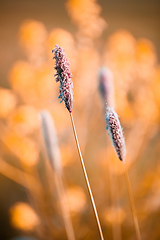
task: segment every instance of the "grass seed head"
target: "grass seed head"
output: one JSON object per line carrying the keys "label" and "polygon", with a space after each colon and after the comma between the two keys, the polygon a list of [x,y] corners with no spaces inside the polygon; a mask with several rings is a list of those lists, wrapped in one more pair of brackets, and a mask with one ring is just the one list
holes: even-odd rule
{"label": "grass seed head", "polygon": [[70,64],[68,59],[67,59],[65,54],[63,48],[56,45],[56,46],[52,51],[54,54],[53,60],[54,58],[56,61],[55,68],[57,72],[55,75],[56,77],[56,82],[60,82],[59,93],[60,93],[59,97],[61,100],[60,102],[64,101],[66,107],[70,113],[72,112],[73,104],[73,90],[72,92],[73,87],[73,83],[71,79],[72,77],[72,73],[71,73],[69,68]]}
{"label": "grass seed head", "polygon": [[117,113],[111,108],[107,107],[106,119],[107,125],[106,129],[108,130],[114,147],[119,159],[124,162],[125,160],[126,150],[125,146],[125,142],[122,129]]}

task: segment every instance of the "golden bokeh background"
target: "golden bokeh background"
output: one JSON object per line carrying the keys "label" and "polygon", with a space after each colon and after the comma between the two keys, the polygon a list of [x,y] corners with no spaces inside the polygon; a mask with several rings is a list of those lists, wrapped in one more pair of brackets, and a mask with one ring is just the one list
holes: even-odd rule
{"label": "golden bokeh background", "polygon": [[70,68],[73,74],[73,89],[74,93],[73,114],[80,143],[89,178],[99,215],[105,239],[128,240],[136,239],[122,164],[117,157],[106,130],[105,113],[105,103],[99,91],[99,81],[102,68],[108,68],[106,78],[109,85],[107,94],[108,104],[114,108],[120,117],[126,142],[126,166],[128,170],[136,206],[142,239],[160,239],[159,219],[160,215],[160,127],[160,48],[158,44],[160,39],[158,10],[160,6],[158,1],[134,1],[134,4],[129,2],[85,0],[47,1],[15,1],[7,0],[0,3],[1,34],[0,83],[0,217],[0,240],[37,239],[38,240],[67,239],[52,169],[46,158],[40,127],[40,112],[45,109],[51,113],[56,127],[61,157],[62,177],[76,239],[99,239],[98,232],[76,148],[68,112],[63,103],[59,104],[58,93],[58,85],[54,77],[55,71],[52,50],[56,44],[62,46],[71,64]]}

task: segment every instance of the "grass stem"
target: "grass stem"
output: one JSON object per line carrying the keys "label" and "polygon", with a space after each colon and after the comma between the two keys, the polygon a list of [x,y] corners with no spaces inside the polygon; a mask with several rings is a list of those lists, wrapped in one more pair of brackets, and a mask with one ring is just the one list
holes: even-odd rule
{"label": "grass stem", "polygon": [[132,191],[129,179],[127,170],[124,164],[125,179],[126,177],[127,188],[129,196],[130,204],[133,217],[133,220],[135,228],[137,239],[137,240],[141,240],[140,229],[139,230],[139,225],[137,217],[135,205]]}
{"label": "grass stem", "polygon": [[[59,200],[65,227],[68,239],[69,240],[75,240],[75,237],[73,227],[71,220],[68,204],[67,199],[63,185],[61,172],[60,155],[57,138],[53,120],[49,112],[47,111],[42,111],[40,115],[41,117],[41,127],[42,137],[44,141],[44,145],[46,150],[46,156],[48,161],[46,161],[46,170],[49,170],[48,165],[49,162],[51,166],[54,173],[54,178]],[[48,175],[46,171],[46,188],[48,188],[48,192],[52,191],[51,181],[51,179],[47,177],[50,176],[50,171],[48,171]]]}
{"label": "grass stem", "polygon": [[65,192],[62,181],[61,177],[56,173],[54,174],[55,182],[56,186],[60,202],[62,212],[65,226],[68,239],[69,240],[75,240],[75,236],[72,224],[70,215],[69,210],[68,204]]}
{"label": "grass stem", "polygon": [[90,185],[86,170],[83,158],[81,152],[78,139],[75,126],[73,118],[72,113],[70,113],[71,121],[74,135],[76,143],[76,144],[78,151],[82,167],[86,182],[87,186],[87,187],[91,201],[92,205],[96,220],[98,227],[99,232],[100,234],[101,240],[105,240],[104,239],[100,223],[96,207],[93,196]]}

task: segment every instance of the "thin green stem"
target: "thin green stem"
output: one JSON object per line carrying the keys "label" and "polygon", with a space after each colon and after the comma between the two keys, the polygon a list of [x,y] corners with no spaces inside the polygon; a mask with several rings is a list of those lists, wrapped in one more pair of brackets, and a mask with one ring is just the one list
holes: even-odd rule
{"label": "thin green stem", "polygon": [[139,230],[139,225],[137,217],[135,205],[132,191],[128,175],[127,170],[124,164],[124,169],[125,175],[127,186],[128,192],[130,203],[132,213],[133,217],[133,220],[135,228],[137,239],[137,240],[141,240],[140,229]]}
{"label": "thin green stem", "polygon": [[87,186],[87,187],[91,201],[92,205],[96,220],[98,227],[99,232],[100,234],[101,240],[105,240],[104,239],[100,223],[96,207],[93,196],[90,185],[86,170],[83,158],[81,152],[78,139],[76,131],[74,122],[73,118],[72,113],[70,113],[71,121],[74,135],[76,143],[76,144],[78,151],[82,167],[86,182]]}

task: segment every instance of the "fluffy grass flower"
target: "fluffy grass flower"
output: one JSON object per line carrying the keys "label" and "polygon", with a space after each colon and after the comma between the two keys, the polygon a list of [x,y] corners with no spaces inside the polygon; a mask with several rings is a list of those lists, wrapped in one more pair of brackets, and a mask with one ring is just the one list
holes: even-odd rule
{"label": "fluffy grass flower", "polygon": [[124,162],[125,160],[126,150],[125,146],[125,142],[122,129],[117,113],[111,108],[107,107],[106,119],[107,125],[106,129],[108,130],[114,147],[119,159]]}
{"label": "fluffy grass flower", "polygon": [[63,48],[58,46],[59,45],[54,45],[56,46],[52,51],[54,54],[53,60],[54,58],[56,61],[55,68],[57,72],[55,75],[56,77],[56,82],[60,82],[59,93],[60,93],[59,97],[61,100],[61,102],[64,101],[66,107],[70,113],[72,112],[73,104],[73,90],[72,92],[73,87],[73,83],[71,79],[72,77],[72,73],[71,73],[69,68],[70,64],[68,59],[67,59],[65,54]]}

